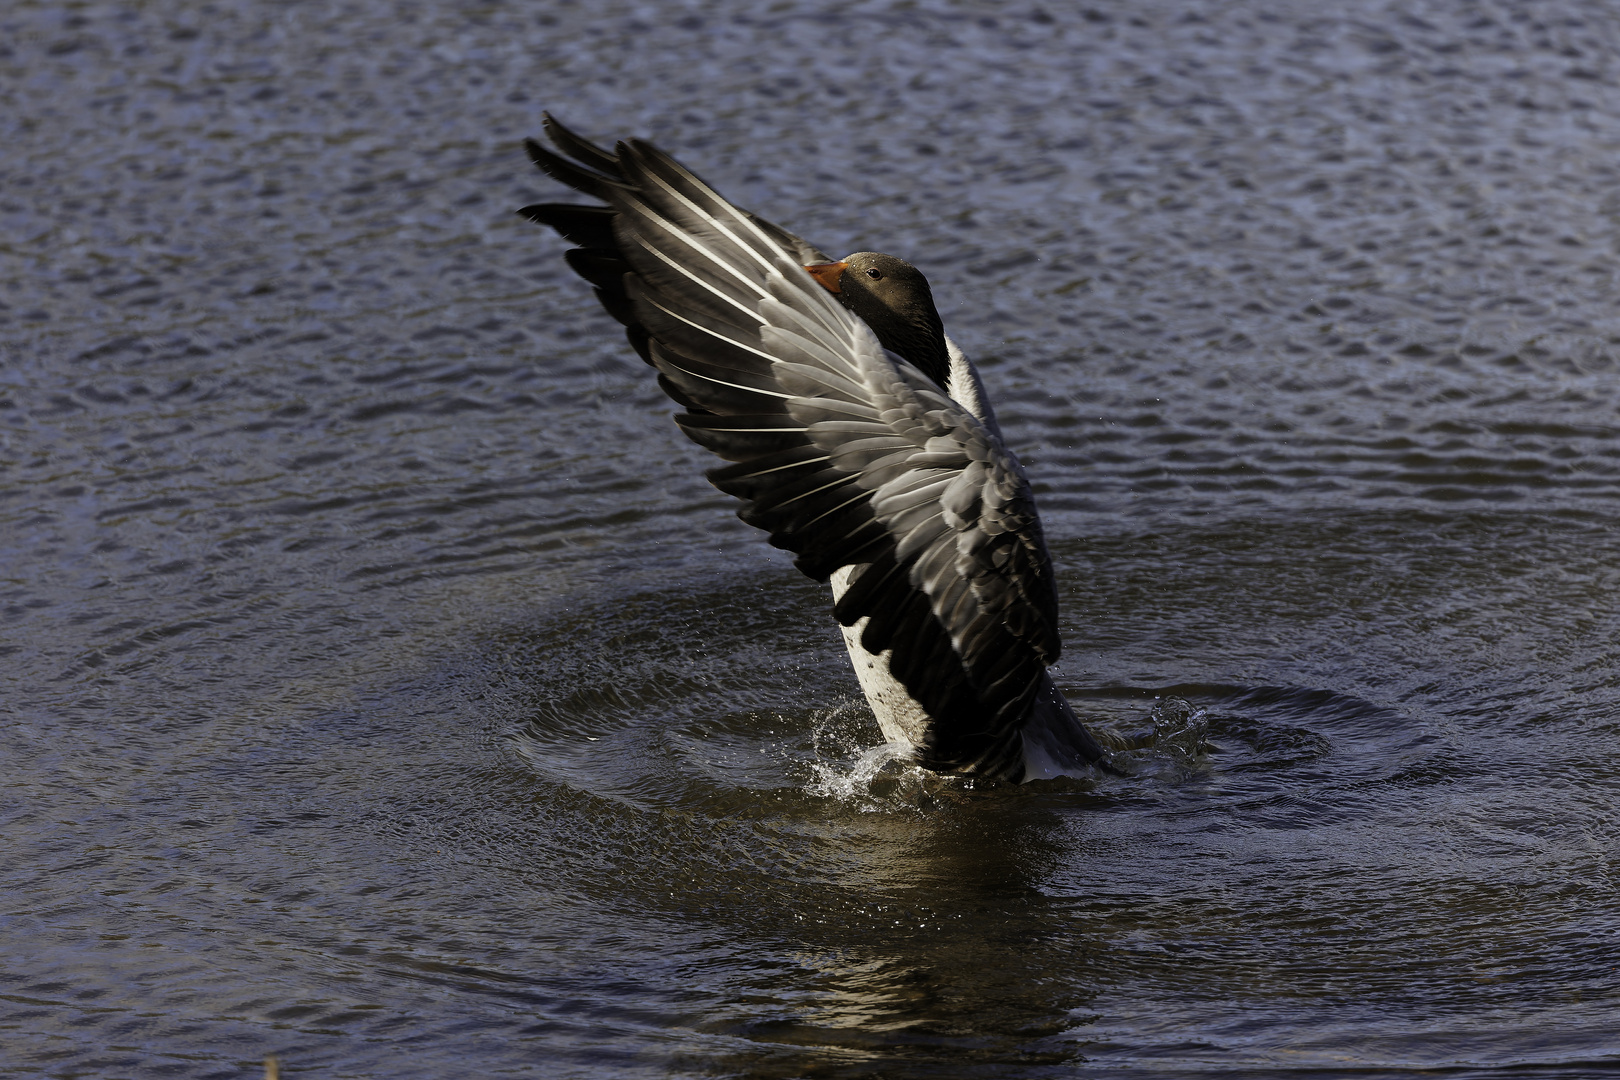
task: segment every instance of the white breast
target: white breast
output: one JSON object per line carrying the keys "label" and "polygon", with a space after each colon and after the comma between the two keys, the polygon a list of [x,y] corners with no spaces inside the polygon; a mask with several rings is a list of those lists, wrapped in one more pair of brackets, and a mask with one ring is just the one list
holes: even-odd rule
{"label": "white breast", "polygon": [[[921,704],[916,701],[889,671],[889,651],[875,654],[868,652],[860,642],[868,619],[862,618],[853,625],[841,628],[854,670],[886,740],[910,747],[916,747],[925,737],[930,721]],[[834,572],[830,578],[835,604],[847,589],[852,567],[845,566]]]}

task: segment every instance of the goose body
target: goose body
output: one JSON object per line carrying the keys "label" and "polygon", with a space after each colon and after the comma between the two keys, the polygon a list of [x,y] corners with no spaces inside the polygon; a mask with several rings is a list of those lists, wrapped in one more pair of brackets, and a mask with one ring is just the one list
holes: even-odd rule
{"label": "goose body", "polygon": [[610,154],[546,116],[545,127],[555,151],[529,140],[529,156],[546,174],[607,205],[538,204],[518,211],[580,245],[566,254],[675,401],[687,410],[675,418],[689,437],[732,463],[707,474],[715,486],[745,501],[739,515],[795,555],[800,570],[832,585],[835,612],[860,684],[887,739],[907,746],[918,763],[937,771],[1013,781],[1087,772],[1107,759],[1046,672],[1058,656],[1057,603],[1051,564],[1024,471],[1005,445],[977,370],[944,332],[926,280],[916,268],[892,256],[863,251],[835,261],[793,234],[732,205],[674,160],[642,140],[620,143]]}

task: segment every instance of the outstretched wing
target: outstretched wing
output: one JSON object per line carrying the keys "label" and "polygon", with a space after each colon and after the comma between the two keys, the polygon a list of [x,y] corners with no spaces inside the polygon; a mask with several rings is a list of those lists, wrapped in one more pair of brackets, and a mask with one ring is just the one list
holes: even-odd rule
{"label": "outstretched wing", "polygon": [[801,571],[823,580],[843,565],[856,568],[835,612],[845,626],[867,619],[861,643],[872,652],[890,651],[890,670],[935,721],[919,760],[935,770],[1013,777],[1021,769],[1019,728],[1059,647],[1052,571],[1026,480],[1017,459],[984,425],[909,363],[882,349],[868,325],[843,308],[802,266],[827,259],[804,241],[731,205],[686,169],[648,143],[632,140],[609,155],[547,118],[547,131],[565,157],[529,141],[529,156],[549,175],[608,204],[603,208],[543,206],[520,211],[585,246],[569,253],[569,263],[594,285],[673,398],[689,409],[676,419],[691,438],[735,464],[708,473],[715,486],[746,501],[739,516],[769,533],[772,544],[794,552]]}

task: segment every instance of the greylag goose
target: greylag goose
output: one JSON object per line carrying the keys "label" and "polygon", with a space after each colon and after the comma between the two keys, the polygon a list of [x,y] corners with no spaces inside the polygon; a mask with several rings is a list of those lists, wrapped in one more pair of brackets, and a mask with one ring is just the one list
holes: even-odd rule
{"label": "greylag goose", "polygon": [[660,385],[685,411],[674,418],[688,436],[732,464],[708,472],[714,486],[744,501],[738,515],[794,555],[801,572],[832,585],[835,611],[859,682],[887,740],[903,745],[918,764],[938,772],[1012,782],[1107,769],[1107,754],[1079,720],[1046,670],[1059,656],[1058,607],[1052,566],[1024,470],[1003,440],[979,374],[944,331],[925,275],[898,257],[863,251],[835,261],[796,236],[733,205],[668,155],[643,140],[621,141],[611,153],[576,135],[547,114],[543,124],[555,151],[527,139],[528,156],[550,177],[607,205],[537,204],[517,211],[579,245],[565,255],[658,375]]}

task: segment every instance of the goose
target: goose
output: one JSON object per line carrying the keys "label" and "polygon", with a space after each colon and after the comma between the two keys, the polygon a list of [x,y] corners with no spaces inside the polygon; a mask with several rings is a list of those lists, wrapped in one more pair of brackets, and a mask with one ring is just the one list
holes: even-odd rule
{"label": "goose", "polygon": [[1026,474],[1003,438],[978,371],[944,331],[927,279],[916,267],[892,255],[859,251],[836,261],[797,236],[732,204],[670,156],[640,138],[619,142],[610,153],[546,115],[542,126],[553,148],[525,139],[529,159],[551,178],[605,205],[535,204],[516,211],[573,243],[565,260],[595,291],[681,412],[674,419],[688,437],[730,463],[707,472],[715,487],[743,501],[738,516],[794,555],[798,570],[833,587],[833,609],[857,677],[886,740],[919,765],[936,772],[1010,783],[1111,769],[1106,751],[1081,722],[1047,671],[1061,652],[1054,573]]}

